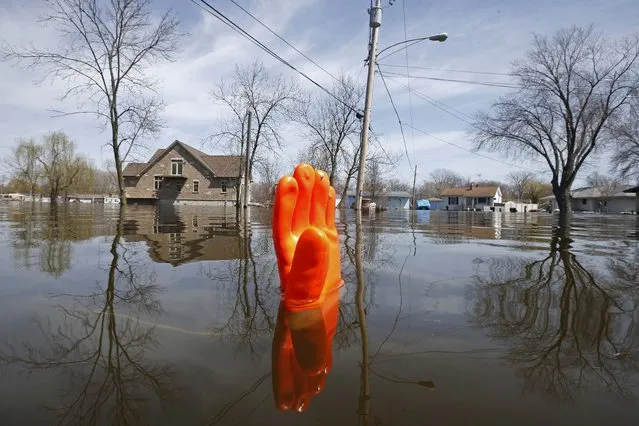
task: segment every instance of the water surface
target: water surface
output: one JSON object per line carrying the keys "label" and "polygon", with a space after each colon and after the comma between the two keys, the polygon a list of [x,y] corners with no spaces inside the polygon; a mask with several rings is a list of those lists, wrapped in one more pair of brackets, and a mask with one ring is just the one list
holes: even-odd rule
{"label": "water surface", "polygon": [[[252,210],[248,228],[236,221],[234,209],[129,207],[125,213],[109,206],[91,205],[44,206],[8,202],[0,203],[0,413],[3,424],[107,424],[200,425],[206,424],[461,425],[636,425],[639,418],[639,226],[636,216],[575,215],[571,230],[555,230],[553,215],[438,212],[389,212],[366,218],[362,243],[363,281],[357,283],[354,264],[357,256],[354,220],[350,213],[339,218],[344,284],[334,315],[327,310],[293,318],[280,311],[279,281],[271,239],[269,210]],[[288,361],[283,333],[289,331],[299,362]],[[276,402],[294,410],[278,411]],[[333,317],[337,330],[328,332]]]}

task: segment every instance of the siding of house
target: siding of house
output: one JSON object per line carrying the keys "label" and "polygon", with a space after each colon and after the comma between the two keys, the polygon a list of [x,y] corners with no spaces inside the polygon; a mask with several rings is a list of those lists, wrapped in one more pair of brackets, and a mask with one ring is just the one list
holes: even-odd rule
{"label": "siding of house", "polygon": [[[139,178],[125,177],[126,195],[127,199],[154,198],[154,192],[155,176],[165,176],[162,182],[161,188],[157,193],[157,200],[162,201],[171,201],[175,203],[192,201],[211,202],[222,204],[226,201],[230,203],[235,202],[239,178],[225,177],[211,177],[210,172],[196,159],[180,146],[176,145],[146,172]],[[171,163],[173,159],[184,159],[182,177],[168,177],[171,173]],[[193,193],[193,184],[195,180],[199,180],[199,193]],[[227,182],[226,193],[222,192],[222,182]],[[177,191],[177,184],[182,184],[181,191]]]}

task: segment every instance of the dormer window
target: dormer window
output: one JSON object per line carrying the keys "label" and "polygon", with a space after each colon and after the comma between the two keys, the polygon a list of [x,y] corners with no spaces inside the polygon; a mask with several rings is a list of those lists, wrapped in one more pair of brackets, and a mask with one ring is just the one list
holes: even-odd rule
{"label": "dormer window", "polygon": [[183,174],[183,160],[179,159],[180,160],[171,160],[171,174],[173,175],[177,175],[179,176]]}

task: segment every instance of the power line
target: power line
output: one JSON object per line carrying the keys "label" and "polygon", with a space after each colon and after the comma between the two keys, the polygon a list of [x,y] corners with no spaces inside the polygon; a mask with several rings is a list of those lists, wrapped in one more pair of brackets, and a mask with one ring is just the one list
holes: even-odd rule
{"label": "power line", "polygon": [[316,66],[339,83],[342,82],[335,76],[304,53],[298,49],[293,45],[281,36],[239,4],[234,0],[228,0],[243,11],[257,22],[272,34],[276,36],[276,37],[294,50]]}
{"label": "power line", "polygon": [[[429,133],[415,127],[412,128],[420,133],[438,140],[452,146],[469,153],[490,160],[512,167],[517,168],[538,174],[542,174],[544,172],[540,172],[520,166],[503,161],[495,158],[490,157],[474,151],[470,150],[459,145],[453,143],[442,138]],[[405,126],[412,127],[407,125]]]}
{"label": "power line", "polygon": [[[499,87],[513,89],[518,89],[522,87],[516,84],[493,82],[478,81],[442,78],[434,77],[420,76],[408,75],[409,78],[429,80],[450,82],[457,83],[469,84],[486,86],[493,87]],[[387,72],[387,76],[403,77],[407,77],[407,75],[391,72]]]}
{"label": "power line", "polygon": [[[434,67],[414,66],[410,66],[411,69],[416,69],[436,71],[452,72],[461,73],[475,74],[484,75],[490,75],[507,76],[512,77],[512,74],[496,72],[481,71],[477,71],[454,69],[438,68]],[[403,65],[391,64],[381,64],[386,67],[399,68],[407,68]]]}
{"label": "power line", "polygon": [[[380,69],[379,64],[376,64],[384,86],[388,95],[393,109],[397,117],[401,132],[404,146],[408,162],[411,169],[413,168],[407,148],[405,136],[401,119],[398,112],[396,108],[390,92],[387,85],[383,74]],[[409,127],[413,128],[412,125]]]}
{"label": "power line", "polygon": [[[407,76],[407,84],[409,89],[408,94],[410,121],[411,126],[414,124],[412,106],[412,98],[410,88],[410,73],[409,62],[408,49],[405,49],[406,68]],[[406,0],[402,0],[403,23],[404,33],[404,39],[408,41],[407,30],[406,17],[406,13],[405,6]],[[415,155],[414,130],[411,129],[411,141],[412,145],[413,157]],[[378,67],[379,70],[379,64]]]}
{"label": "power line", "polygon": [[403,84],[393,77],[389,77],[398,83],[399,85],[408,90],[413,92],[417,96],[422,99],[430,103],[437,108],[451,115],[461,121],[471,126],[475,125],[470,121],[465,118],[461,117],[456,114],[460,114],[473,121],[473,117],[446,104],[433,98],[426,95],[414,89],[412,89],[408,86]]}
{"label": "power line", "polygon": [[291,64],[265,45],[250,34],[207,2],[206,0],[199,0],[210,9],[207,9],[196,2],[196,0],[192,0],[190,1],[196,5],[242,35],[267,53],[305,78],[326,93],[331,97],[357,114],[359,114],[359,110],[348,104],[317,82]]}

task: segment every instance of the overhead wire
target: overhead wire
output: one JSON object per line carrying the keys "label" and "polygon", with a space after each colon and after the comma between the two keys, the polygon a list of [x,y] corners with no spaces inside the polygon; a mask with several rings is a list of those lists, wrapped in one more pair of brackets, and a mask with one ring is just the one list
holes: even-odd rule
{"label": "overhead wire", "polygon": [[[428,102],[437,108],[451,115],[461,121],[471,126],[475,124],[468,120],[473,120],[473,117],[444,103],[433,98],[407,86],[400,82],[398,78],[395,78],[389,75],[389,78],[396,82],[402,87],[410,91],[418,97]],[[460,115],[465,116],[461,117]]]}
{"label": "overhead wire", "polygon": [[[411,65],[409,68],[414,69],[437,71],[450,72],[463,73],[483,75],[492,75],[512,77],[514,76],[511,74],[498,72],[480,71],[453,69],[444,68],[428,67]],[[381,64],[386,67],[397,68],[406,68],[406,65],[392,64]]]}
{"label": "overhead wire", "polygon": [[[410,75],[409,78],[415,79],[419,79],[450,82],[457,83],[479,85],[493,87],[497,87],[513,89],[519,89],[522,87],[520,85],[508,83],[494,82],[467,80],[444,78],[436,77],[420,76]],[[403,77],[407,77],[407,75],[393,72],[387,72],[387,76]]]}
{"label": "overhead wire", "polygon": [[[389,89],[386,83],[384,76],[379,67],[379,64],[376,64],[384,86],[388,95],[393,109],[395,113],[398,120],[405,150],[408,162],[411,169],[411,171],[413,167],[408,152],[405,136],[401,119],[396,107]],[[413,128],[412,124],[410,127]]]}
{"label": "overhead wire", "polygon": [[413,127],[415,131],[438,140],[444,143],[474,155],[493,161],[506,165],[510,167],[516,168],[538,174],[544,173],[530,169],[498,159],[484,155],[475,151],[471,150],[446,140],[440,137],[427,132],[417,128]]}
{"label": "overhead wire", "polygon": [[209,8],[208,9],[197,3],[197,0],[190,0],[196,5],[242,35],[270,55],[302,76],[334,99],[354,112],[359,114],[360,110],[348,104],[303,72],[298,69],[250,34],[218,10],[205,0],[198,0]]}
{"label": "overhead wire", "polygon": [[[409,88],[408,94],[409,108],[409,115],[411,127],[414,123],[413,117],[412,102],[412,98],[410,88],[410,75],[409,60],[408,49],[405,49],[406,68],[407,76],[407,84]],[[402,0],[403,23],[404,33],[404,39],[408,40],[407,32],[406,15],[406,10],[405,6],[406,0]],[[411,128],[411,138],[412,150],[413,158],[415,155],[414,132]]]}
{"label": "overhead wire", "polygon": [[234,0],[228,0],[252,18],[263,27],[272,34],[302,56],[339,83],[341,83],[338,77],[335,76],[303,52],[301,51],[277,33],[255,16]]}

